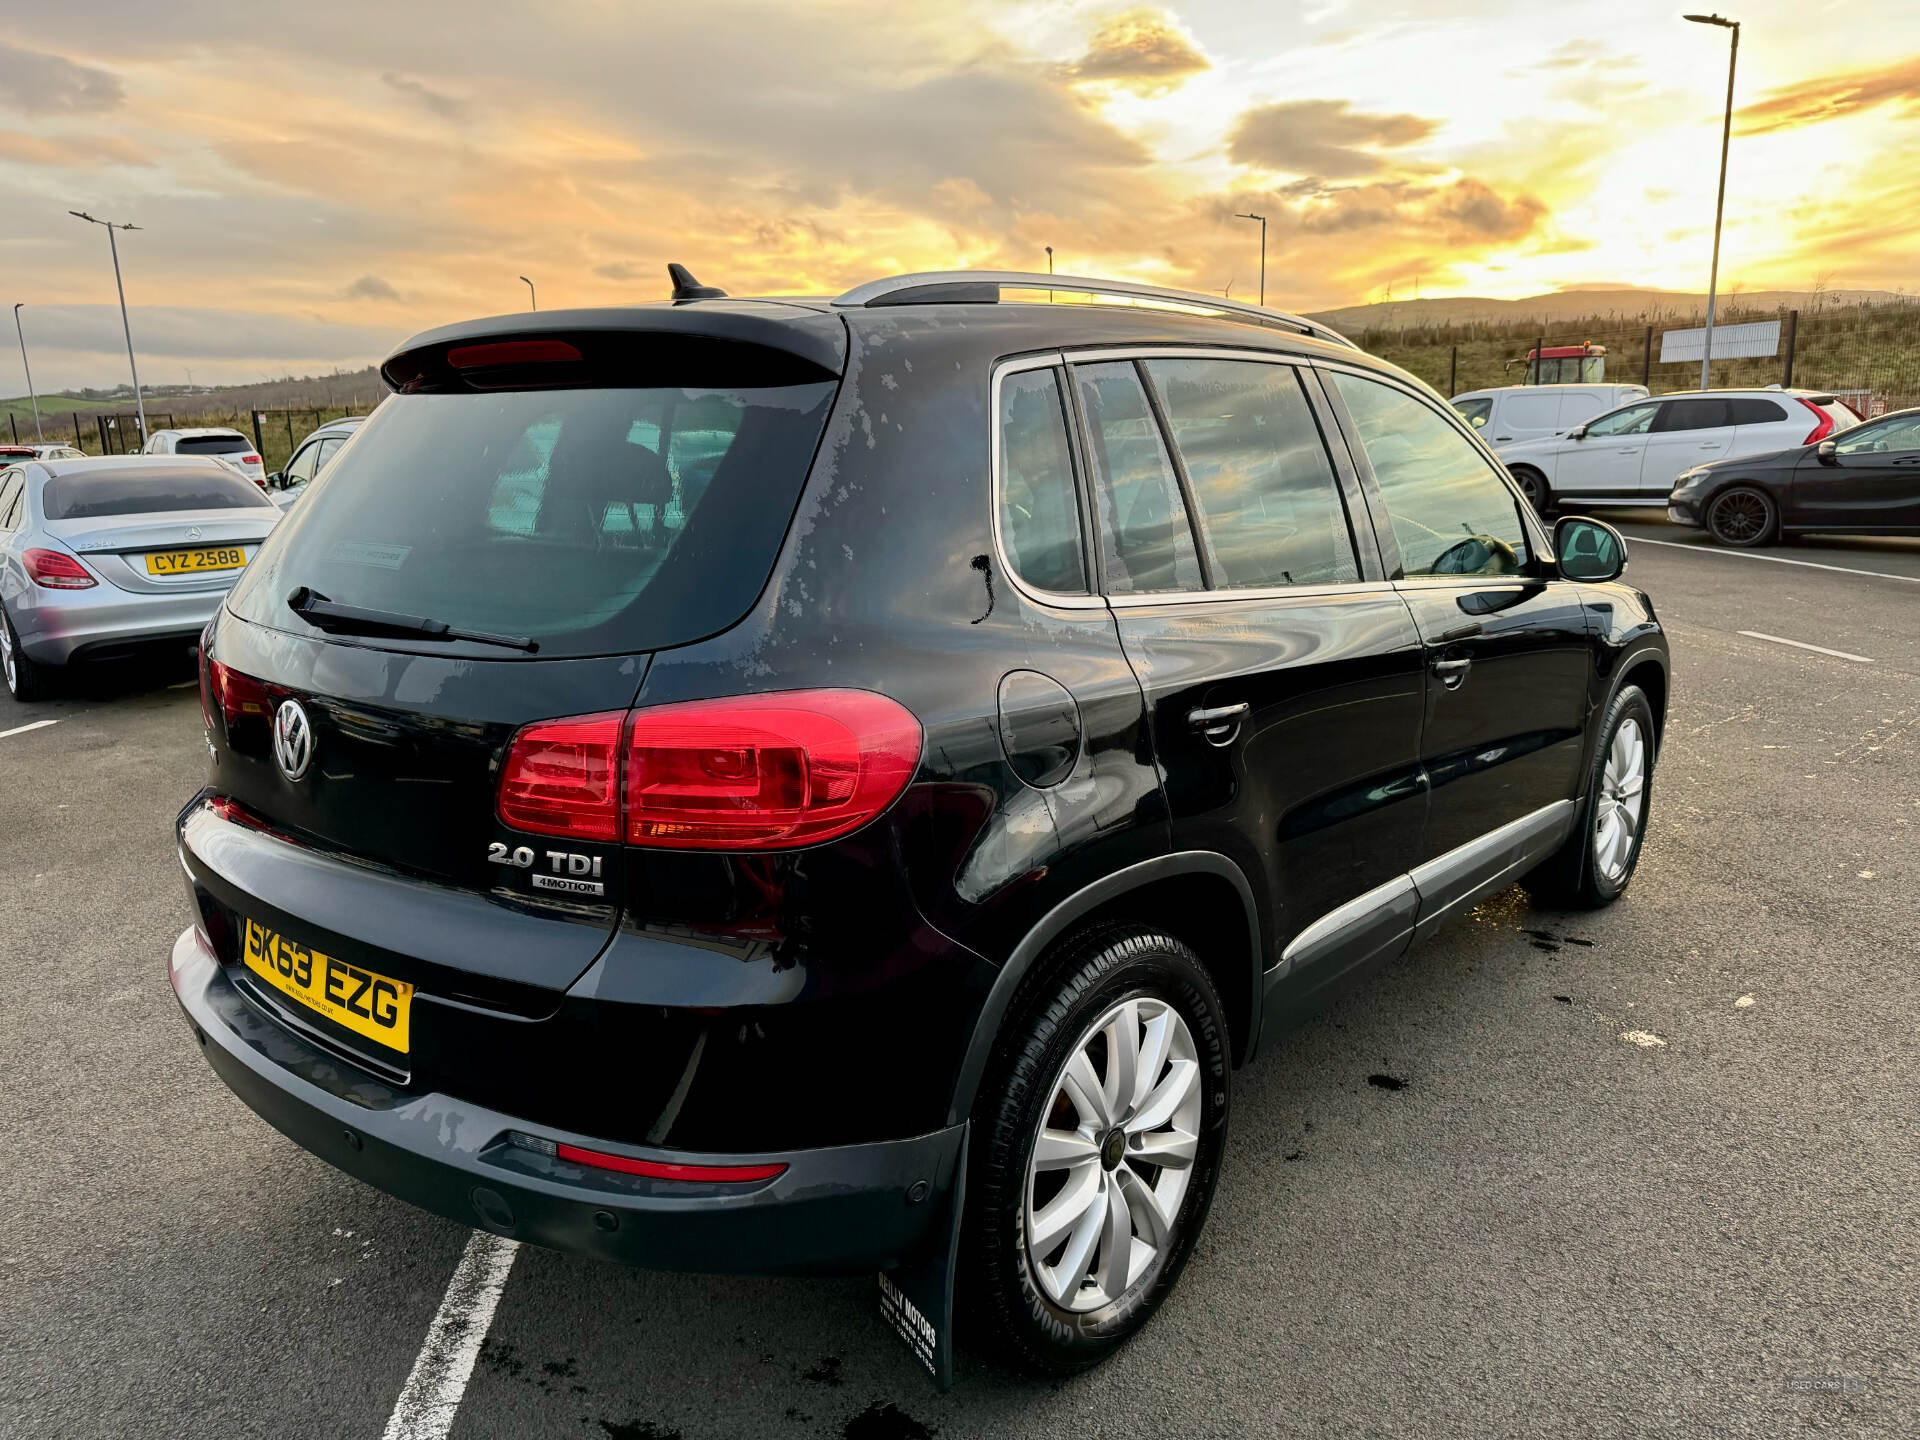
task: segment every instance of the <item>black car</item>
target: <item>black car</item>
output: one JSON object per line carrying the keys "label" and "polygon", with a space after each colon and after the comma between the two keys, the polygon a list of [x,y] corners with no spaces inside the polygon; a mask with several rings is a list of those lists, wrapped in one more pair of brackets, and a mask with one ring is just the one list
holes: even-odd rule
{"label": "black car", "polygon": [[1786,535],[1814,532],[1895,535],[1920,534],[1920,407],[1890,413],[1850,428],[1834,438],[1781,451],[1707,463],[1681,474],[1669,499],[1668,516],[1673,522],[1703,529],[1719,544],[1741,547],[1765,546]]}
{"label": "black car", "polygon": [[[1051,276],[959,272],[871,282],[833,300],[730,300],[681,276],[678,303],[491,318],[418,335],[383,364],[395,392],[275,532],[203,638],[209,777],[177,822],[196,921],[173,948],[170,977],[207,1060],[266,1119],[334,1165],[446,1217],[555,1248],[660,1268],[765,1272],[881,1271],[884,1306],[930,1366],[945,1364],[952,1276],[978,1341],[1044,1373],[1092,1365],[1145,1323],[1190,1255],[1220,1175],[1232,1074],[1336,989],[1517,879],[1551,905],[1605,905],[1635,873],[1669,686],[1667,643],[1613,530],[1571,517],[1550,537],[1474,433],[1430,389],[1311,323],[1206,297]],[[1033,304],[1048,287],[1153,304]]]}

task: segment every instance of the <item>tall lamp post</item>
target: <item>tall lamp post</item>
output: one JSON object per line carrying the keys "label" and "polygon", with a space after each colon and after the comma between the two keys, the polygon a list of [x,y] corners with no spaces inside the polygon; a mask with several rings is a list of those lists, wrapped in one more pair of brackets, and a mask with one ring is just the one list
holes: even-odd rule
{"label": "tall lamp post", "polygon": [[1236,212],[1235,217],[1258,221],[1261,226],[1261,246],[1259,292],[1259,303],[1264,307],[1264,286],[1266,262],[1267,236],[1267,217],[1257,214]]}
{"label": "tall lamp post", "polygon": [[130,223],[119,224],[98,219],[84,212],[70,211],[71,215],[106,228],[109,238],[129,360],[135,394],[140,434],[143,447],[148,435],[147,422],[131,337],[114,233],[115,230],[133,230],[141,228]]}
{"label": "tall lamp post", "polygon": [[1717,288],[1717,274],[1725,193],[1737,54],[1741,23],[1716,15],[1686,14],[1683,18],[1688,21],[1729,29],[1731,38],[1727,90],[1718,191],[1701,375],[1701,389],[1708,389],[1709,383]]}
{"label": "tall lamp post", "polygon": [[37,405],[37,396],[32,379],[19,311],[23,308],[24,302],[14,304],[13,310],[19,342],[34,416],[36,440],[44,444],[44,435],[41,428],[41,420]]}
{"label": "tall lamp post", "polygon": [[530,306],[533,311],[537,312],[537,294],[535,290],[534,283],[527,277],[523,275],[519,277],[528,287],[530,294]]}

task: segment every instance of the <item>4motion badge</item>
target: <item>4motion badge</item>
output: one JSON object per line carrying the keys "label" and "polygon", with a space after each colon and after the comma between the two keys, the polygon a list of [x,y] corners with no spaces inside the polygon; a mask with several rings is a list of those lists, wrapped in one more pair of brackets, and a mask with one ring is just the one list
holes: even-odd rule
{"label": "4motion badge", "polygon": [[503,841],[490,843],[487,857],[490,862],[535,871],[528,877],[533,888],[583,896],[603,896],[605,892],[602,880],[602,857],[549,850],[543,852],[547,867],[544,871],[536,870],[536,851],[524,845],[510,849]]}

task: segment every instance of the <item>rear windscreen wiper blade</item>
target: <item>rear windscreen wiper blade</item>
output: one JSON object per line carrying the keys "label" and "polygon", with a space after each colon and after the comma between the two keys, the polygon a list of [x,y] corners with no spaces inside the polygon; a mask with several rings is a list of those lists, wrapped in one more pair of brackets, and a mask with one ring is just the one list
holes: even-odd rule
{"label": "rear windscreen wiper blade", "polygon": [[538,651],[538,643],[529,638],[458,629],[432,619],[337,603],[306,586],[296,588],[287,598],[288,607],[314,627],[330,632],[418,637],[431,640],[462,641],[532,652]]}

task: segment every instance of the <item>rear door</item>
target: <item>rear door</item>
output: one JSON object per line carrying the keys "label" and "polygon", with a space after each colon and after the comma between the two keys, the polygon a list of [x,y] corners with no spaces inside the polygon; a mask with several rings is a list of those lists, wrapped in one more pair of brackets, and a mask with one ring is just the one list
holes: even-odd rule
{"label": "rear door", "polygon": [[1834,441],[1834,454],[1828,463],[1809,451],[1794,472],[1785,524],[1805,526],[1831,525],[1837,528],[1920,528],[1920,412],[1910,412],[1863,424],[1841,433]]}
{"label": "rear door", "polygon": [[[1405,942],[1411,927],[1411,888],[1406,879],[1425,817],[1417,756],[1422,705],[1421,648],[1407,608],[1384,578],[1352,470],[1327,443],[1330,420],[1309,368],[1281,357],[1225,352],[1078,357],[1072,367],[1093,480],[1099,569],[1125,648],[1144,689],[1172,819],[1174,848],[1211,850],[1234,858],[1253,883],[1271,948],[1265,962],[1292,972],[1296,995]],[[1318,924],[1370,893],[1353,924]]]}
{"label": "rear door", "polygon": [[1662,402],[1646,447],[1638,487],[1648,497],[1663,500],[1672,490],[1679,474],[1701,464],[1732,454],[1736,435],[1731,398],[1716,396],[1674,399]]}
{"label": "rear door", "polygon": [[1417,623],[1428,661],[1422,759],[1431,790],[1420,860],[1442,863],[1507,825],[1554,823],[1577,788],[1591,667],[1585,611],[1576,586],[1554,577],[1539,552],[1541,536],[1525,519],[1526,505],[1463,431],[1423,396],[1379,376],[1328,369],[1370,496],[1383,516],[1381,539],[1386,565]]}

